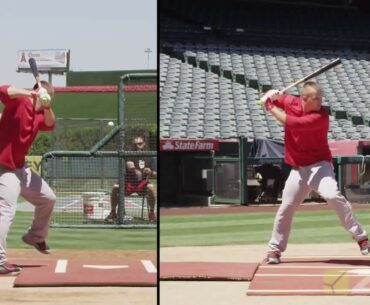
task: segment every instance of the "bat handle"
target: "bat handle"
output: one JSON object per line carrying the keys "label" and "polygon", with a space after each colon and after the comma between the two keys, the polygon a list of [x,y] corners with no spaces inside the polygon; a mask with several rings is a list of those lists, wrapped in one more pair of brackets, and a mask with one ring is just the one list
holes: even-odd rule
{"label": "bat handle", "polygon": [[[278,95],[281,95],[285,93],[285,91],[289,89],[291,87],[287,88],[289,87],[285,88],[281,90],[279,90]],[[261,102],[265,103],[267,99],[267,98],[265,95],[263,96],[258,100]]]}
{"label": "bat handle", "polygon": [[287,91],[293,87],[294,87],[300,83],[302,81],[298,81],[280,90],[280,94],[283,94]]}

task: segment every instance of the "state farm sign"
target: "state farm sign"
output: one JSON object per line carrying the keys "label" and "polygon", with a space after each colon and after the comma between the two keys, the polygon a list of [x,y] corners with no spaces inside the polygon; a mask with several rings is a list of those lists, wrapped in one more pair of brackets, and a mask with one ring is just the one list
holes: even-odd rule
{"label": "state farm sign", "polygon": [[219,144],[217,140],[179,140],[173,139],[163,140],[164,139],[160,140],[160,151],[217,151],[219,148]]}

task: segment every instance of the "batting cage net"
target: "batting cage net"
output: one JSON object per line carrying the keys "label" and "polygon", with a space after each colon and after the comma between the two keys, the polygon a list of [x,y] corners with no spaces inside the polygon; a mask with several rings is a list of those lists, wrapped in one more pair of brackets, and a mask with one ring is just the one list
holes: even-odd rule
{"label": "batting cage net", "polygon": [[[87,151],[52,151],[45,154],[42,161],[42,175],[55,192],[57,199],[53,214],[51,226],[60,227],[152,227],[156,227],[157,207],[157,150],[156,97],[156,74],[133,74],[122,77],[118,89],[118,113],[117,124],[108,129],[99,128],[100,132],[106,130],[105,136],[96,138],[97,142]],[[143,79],[152,83],[142,83]]]}

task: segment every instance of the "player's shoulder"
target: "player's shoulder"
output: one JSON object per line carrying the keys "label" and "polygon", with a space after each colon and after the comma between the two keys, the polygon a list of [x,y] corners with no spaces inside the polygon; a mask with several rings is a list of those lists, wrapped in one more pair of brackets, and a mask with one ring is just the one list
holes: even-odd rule
{"label": "player's shoulder", "polygon": [[289,95],[283,95],[282,98],[285,104],[292,105],[292,106],[296,106],[300,104],[302,103],[300,102],[302,102],[300,97],[299,96]]}
{"label": "player's shoulder", "polygon": [[2,96],[6,95],[4,96],[8,96],[8,88],[12,86],[10,85],[0,85],[0,93]]}
{"label": "player's shoulder", "polygon": [[302,110],[302,101],[300,97],[292,95],[285,95],[283,101],[285,111],[288,111],[288,113],[295,113],[297,114],[301,112]]}

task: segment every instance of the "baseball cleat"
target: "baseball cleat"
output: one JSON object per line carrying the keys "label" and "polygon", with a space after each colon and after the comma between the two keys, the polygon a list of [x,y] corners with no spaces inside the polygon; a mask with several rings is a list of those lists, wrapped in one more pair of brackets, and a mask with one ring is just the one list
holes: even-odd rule
{"label": "baseball cleat", "polygon": [[364,240],[358,242],[358,244],[360,248],[361,254],[364,255],[368,255],[370,252],[370,243],[368,239],[364,239]]}
{"label": "baseball cleat", "polygon": [[22,236],[22,238],[23,242],[34,247],[35,249],[44,254],[50,254],[51,252],[49,247],[46,243],[45,241],[40,242],[36,242],[31,239],[29,235],[26,234]]}
{"label": "baseball cleat", "polygon": [[21,270],[22,270],[19,266],[7,263],[5,263],[0,265],[0,275],[7,275],[14,276],[20,274]]}
{"label": "baseball cleat", "polygon": [[266,260],[267,262],[267,264],[279,264],[281,263],[280,256],[281,258],[281,254],[278,252],[268,252]]}
{"label": "baseball cleat", "polygon": [[117,213],[115,211],[111,211],[109,215],[105,218],[105,222],[112,223],[118,222],[117,221]]}

